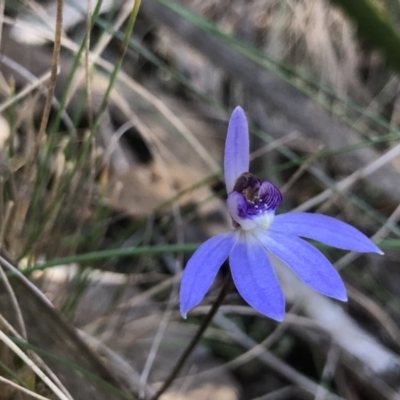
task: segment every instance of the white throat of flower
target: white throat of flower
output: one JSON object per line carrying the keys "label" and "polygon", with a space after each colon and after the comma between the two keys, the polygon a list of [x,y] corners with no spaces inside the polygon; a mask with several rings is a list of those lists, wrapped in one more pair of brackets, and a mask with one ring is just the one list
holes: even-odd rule
{"label": "white throat of flower", "polygon": [[269,211],[271,212],[264,212],[258,215],[253,217],[252,220],[256,225],[257,228],[268,229],[273,221],[275,216],[275,212],[273,211]]}

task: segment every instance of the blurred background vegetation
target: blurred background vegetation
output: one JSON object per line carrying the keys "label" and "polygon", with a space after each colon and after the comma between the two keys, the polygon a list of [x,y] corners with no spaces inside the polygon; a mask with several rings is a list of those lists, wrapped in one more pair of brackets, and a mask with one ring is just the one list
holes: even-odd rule
{"label": "blurred background vegetation", "polygon": [[161,398],[206,400],[339,399],[400,399],[400,272],[399,267],[400,219],[400,3],[392,0],[175,0],[63,0],[1,0],[0,111],[0,399],[150,399],[165,380],[218,293],[220,276],[204,302],[183,321],[176,306],[180,275],[188,257],[204,239],[231,228],[225,205],[226,196],[221,167],[228,117],[236,104],[245,108],[251,128],[252,172],[280,186],[285,198],[278,212],[293,210],[325,213],[352,224],[369,236],[385,251],[385,256],[351,254],[320,247],[340,271],[348,289],[349,302],[343,305],[322,297],[278,270],[288,303],[286,320],[279,324],[254,312],[232,291],[176,381]]}

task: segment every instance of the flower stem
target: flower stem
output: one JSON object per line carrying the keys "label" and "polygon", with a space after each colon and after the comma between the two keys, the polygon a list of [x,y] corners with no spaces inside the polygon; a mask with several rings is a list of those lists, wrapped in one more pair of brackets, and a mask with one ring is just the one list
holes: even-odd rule
{"label": "flower stem", "polygon": [[217,298],[213,304],[209,311],[204,318],[196,334],[192,339],[169,375],[162,386],[157,392],[150,400],[158,400],[161,395],[166,391],[178,374],[182,368],[186,361],[201,338],[203,334],[211,322],[218,309],[222,303],[227,294],[229,289],[232,281],[230,273],[226,278],[226,279],[222,288]]}

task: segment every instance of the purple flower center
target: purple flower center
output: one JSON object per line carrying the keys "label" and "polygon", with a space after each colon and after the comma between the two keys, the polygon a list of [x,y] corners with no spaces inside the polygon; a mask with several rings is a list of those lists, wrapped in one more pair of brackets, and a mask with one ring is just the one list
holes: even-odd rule
{"label": "purple flower center", "polygon": [[243,195],[243,200],[238,208],[238,215],[242,218],[252,218],[263,214],[267,212],[274,212],[282,201],[282,195],[279,190],[271,183],[267,181],[262,182],[258,177],[248,172],[241,175],[236,181],[234,188],[235,191]]}

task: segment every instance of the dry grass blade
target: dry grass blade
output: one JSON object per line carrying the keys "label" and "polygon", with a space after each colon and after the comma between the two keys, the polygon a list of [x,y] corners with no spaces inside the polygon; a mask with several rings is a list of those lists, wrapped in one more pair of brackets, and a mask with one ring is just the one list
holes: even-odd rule
{"label": "dry grass blade", "polygon": [[42,396],[23,387],[17,384],[12,381],[1,376],[0,377],[0,382],[2,382],[12,387],[33,398],[40,400],[50,400],[49,398],[45,397]]}
{"label": "dry grass blade", "polygon": [[50,78],[45,106],[44,106],[42,119],[37,138],[37,149],[41,145],[45,132],[49,118],[55,89],[56,82],[56,78],[58,73],[60,52],[61,48],[62,24],[63,7],[64,1],[62,0],[57,0],[57,9],[56,26],[54,40],[53,57],[52,61]]}
{"label": "dry grass blade", "polygon": [[20,308],[16,297],[11,285],[10,284],[7,276],[4,271],[3,267],[0,264],[0,276],[3,281],[6,288],[6,290],[9,295],[15,312],[19,327],[22,336],[26,341],[27,337],[27,334],[26,329]]}
{"label": "dry grass blade", "polygon": [[[242,354],[218,367],[212,368],[202,372],[197,373],[192,377],[211,376],[227,369],[231,370],[239,367],[258,357],[259,355],[263,353],[283,336],[290,323],[294,323],[289,318],[285,318],[285,320],[280,324],[263,340],[254,347],[246,351]],[[219,309],[219,313],[223,314],[232,313],[239,315],[244,315],[248,312],[249,316],[258,314],[252,308],[241,306],[221,306]],[[201,306],[196,308],[195,312],[204,315],[209,311],[210,307],[206,306]],[[295,304],[289,312],[294,312],[298,305]]]}
{"label": "dry grass blade", "polygon": [[[15,312],[21,335],[26,341],[27,337],[27,334],[21,311],[16,297],[11,285],[6,274],[5,273],[2,265],[0,265],[0,276],[8,293],[10,297],[13,308]],[[8,202],[6,207],[5,216],[2,222],[0,233],[0,251],[1,251],[4,241],[5,236],[5,232],[8,227],[8,224],[10,219],[11,213],[14,203],[12,202]]]}
{"label": "dry grass blade", "polygon": [[[42,86],[49,80],[51,73],[49,72],[43,75],[43,76],[38,78],[36,82],[32,82],[32,83],[22,90],[16,95],[0,104],[0,112],[2,112],[19,101],[20,100],[24,98],[33,91],[38,88]],[[7,62],[6,56],[2,56],[1,59],[2,63]]]}
{"label": "dry grass blade", "polygon": [[310,165],[314,162],[318,155],[317,151],[307,159],[298,169],[284,185],[280,190],[282,194],[285,194],[293,185],[306,171]]}
{"label": "dry grass blade", "polygon": [[380,328],[384,333],[385,331],[397,347],[400,343],[400,330],[396,323],[390,315],[389,313],[368,296],[363,293],[350,285],[347,285],[347,289],[349,296],[358,306],[362,308],[364,312],[377,322],[380,326]]}
{"label": "dry grass blade", "polygon": [[[106,368],[97,357],[77,335],[75,331],[60,316],[46,297],[24,276],[25,281],[18,276],[22,274],[15,267],[11,269],[18,275],[10,281],[21,308],[26,327],[29,334],[29,343],[53,355],[55,358],[49,359],[48,363],[52,370],[59,378],[74,399],[84,395],[86,400],[106,400],[110,398],[125,399],[127,388],[118,381],[111,371]],[[0,306],[4,311],[5,316],[10,322],[16,318],[10,310],[10,299],[3,295],[0,299]],[[61,362],[56,362],[55,359],[59,359],[76,364],[93,375],[98,376],[99,380],[93,381],[82,373]],[[1,261],[4,266],[13,265],[2,257]],[[36,323],[40,318],[41,324]]]}
{"label": "dry grass blade", "polygon": [[[316,384],[311,380],[294,369],[268,351],[266,351],[258,355],[258,359],[270,368],[276,371],[290,381],[296,384],[308,393],[315,396],[318,390],[322,390],[326,399],[333,400],[344,400],[343,398],[332,393]],[[241,346],[250,349],[257,346],[256,342],[242,331],[237,326],[224,316],[220,314],[217,314],[214,320],[215,324],[225,331],[228,336],[229,336]]]}
{"label": "dry grass blade", "polygon": [[85,36],[86,39],[85,44],[85,58],[84,63],[85,73],[86,97],[87,95],[88,121],[89,129],[92,129],[93,125],[93,118],[92,101],[93,103],[92,94],[92,89],[90,77],[90,69],[89,56],[91,40],[91,15],[92,5],[91,0],[88,0],[87,3],[86,29]]}
{"label": "dry grass blade", "polygon": [[[150,372],[155,360],[157,353],[165,334],[168,325],[173,314],[177,296],[178,294],[178,281],[175,281],[169,296],[168,304],[158,328],[142,372],[140,380],[140,388],[139,397],[143,397],[145,393],[145,389]],[[174,221],[177,227],[176,236],[176,243],[183,244],[184,240],[184,236],[182,228],[182,217],[179,208],[175,206],[173,210]],[[174,265],[173,267],[177,274],[182,273],[182,257],[174,259]]]}
{"label": "dry grass blade", "polygon": [[336,346],[331,344],[327,355],[325,364],[322,372],[321,379],[321,383],[316,394],[315,395],[314,400],[323,400],[325,397],[325,386],[329,386],[330,382],[334,376],[337,366],[338,368],[339,356],[339,350]]}
{"label": "dry grass blade", "polygon": [[288,386],[283,388],[282,388],[265,395],[258,397],[250,399],[253,400],[283,400],[292,398],[294,396],[298,395],[298,390],[296,387],[292,386]]}
{"label": "dry grass blade", "polygon": [[129,387],[132,393],[142,392],[145,398],[151,398],[155,393],[154,389],[150,385],[141,383],[140,380],[140,376],[136,370],[122,357],[112,351],[100,341],[80,330],[79,335],[89,344],[91,348],[95,348],[97,353],[102,360],[113,365],[113,369],[118,377],[124,381],[125,386]]}
{"label": "dry grass blade", "polygon": [[[375,242],[379,243],[383,239],[389,234],[389,226],[395,226],[398,222],[400,218],[400,206],[399,204],[389,217],[386,222],[371,238]],[[350,252],[340,258],[335,264],[336,268],[340,270],[351,262],[360,257],[360,253]]]}
{"label": "dry grass blade", "polygon": [[9,348],[25,362],[32,370],[49,388],[60,400],[70,400],[47,376],[47,375],[43,373],[31,359],[21,350],[14,343],[11,339],[0,330],[0,340],[4,342],[8,348]]}
{"label": "dry grass blade", "polygon": [[295,208],[293,211],[305,211],[310,209],[314,207],[324,201],[329,199],[335,192],[342,192],[346,190],[359,180],[367,178],[370,175],[376,172],[384,166],[400,155],[400,144],[398,144],[379,157],[374,161],[362,168],[356,171],[344,179],[337,183],[335,187],[327,189],[326,190]]}
{"label": "dry grass blade", "polygon": [[[11,106],[16,102],[23,99],[38,87],[45,96],[48,92],[44,84],[50,79],[51,71],[45,72],[39,77],[37,77],[21,64],[1,53],[0,59],[1,63],[13,70],[23,79],[27,82],[31,82],[27,86],[10,99],[3,102],[0,106],[0,111],[4,111],[7,107]],[[63,121],[71,132],[75,132],[75,127],[71,119],[64,109],[62,112],[62,117]],[[60,104],[55,96],[53,96],[52,103],[54,107],[59,108]],[[6,19],[6,23],[12,23],[11,21]]]}

